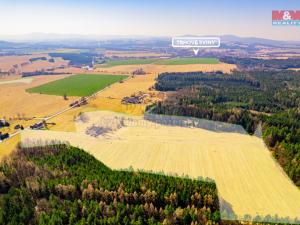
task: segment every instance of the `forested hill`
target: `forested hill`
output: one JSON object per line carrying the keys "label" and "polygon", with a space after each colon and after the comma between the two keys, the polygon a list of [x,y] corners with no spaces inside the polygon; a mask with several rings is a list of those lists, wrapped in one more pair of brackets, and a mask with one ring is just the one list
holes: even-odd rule
{"label": "forested hill", "polygon": [[[238,105],[236,107],[268,113],[273,113],[288,109],[294,108],[300,106],[300,72],[292,71],[262,71],[240,72],[236,71],[231,74],[224,74],[220,72],[214,73],[193,72],[181,73],[166,73],[160,74],[155,85],[155,88],[160,91],[173,91],[185,89],[186,99],[192,101],[188,104],[195,104],[193,105],[209,103],[215,107],[218,106],[229,109],[234,107],[234,103]],[[181,98],[181,92],[177,93],[177,97]],[[191,94],[194,91],[196,95]],[[182,101],[182,105],[186,104]]]}
{"label": "forested hill", "polygon": [[92,156],[80,149],[64,145],[51,146],[26,149],[17,149],[14,154],[0,165],[0,224],[113,224],[213,224],[220,223],[219,202],[215,182],[172,177],[163,175],[129,171],[115,171],[108,168]]}
{"label": "forested hill", "polygon": [[258,124],[263,124],[263,136],[267,144],[280,164],[295,183],[296,185],[300,186],[300,72],[286,70],[278,71],[260,71],[236,71],[231,74],[224,74],[220,72],[212,73],[193,72],[177,73],[163,73],[158,76],[155,88],[160,91],[172,91],[165,100],[150,107],[153,113],[174,115],[189,116],[231,123],[242,125],[252,135],[256,129]]}

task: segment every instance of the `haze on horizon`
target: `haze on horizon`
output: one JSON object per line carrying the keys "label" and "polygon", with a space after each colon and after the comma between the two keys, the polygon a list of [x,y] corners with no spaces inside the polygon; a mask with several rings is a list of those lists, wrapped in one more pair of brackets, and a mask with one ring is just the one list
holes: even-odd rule
{"label": "haze on horizon", "polygon": [[198,35],[219,35],[230,34],[245,37],[258,37],[279,40],[291,40],[300,41],[300,26],[288,27],[272,26],[271,19],[271,14],[272,10],[299,10],[300,6],[299,2],[292,0],[267,0],[263,1],[259,0],[254,0],[250,2],[245,0],[236,1],[232,0],[199,1],[187,0],[176,1],[166,0],[162,1],[158,0],[116,0],[112,1],[98,0],[81,0],[77,1],[65,0],[39,1],[37,0],[0,0],[0,5],[1,11],[0,18],[2,22],[0,26],[0,40],[14,36],[35,33],[48,33],[67,35],[71,34],[82,35],[100,35],[153,36]]}

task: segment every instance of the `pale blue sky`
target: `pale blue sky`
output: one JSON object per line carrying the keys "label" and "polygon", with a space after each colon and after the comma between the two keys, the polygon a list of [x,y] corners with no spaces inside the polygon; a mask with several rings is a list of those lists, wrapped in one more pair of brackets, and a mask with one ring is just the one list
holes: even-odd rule
{"label": "pale blue sky", "polygon": [[47,33],[74,34],[99,35],[135,35],[168,36],[191,34],[192,35],[215,35],[230,34],[242,36],[252,36],[276,39],[289,40],[300,40],[300,26],[292,27],[284,27],[272,26],[271,19],[271,11],[277,9],[285,9],[300,10],[300,0],[294,0],[216,0],[212,1],[194,0],[116,0],[85,0],[81,1],[69,0],[54,0],[50,1],[24,0],[0,0],[0,35],[8,35],[34,33],[40,32]]}

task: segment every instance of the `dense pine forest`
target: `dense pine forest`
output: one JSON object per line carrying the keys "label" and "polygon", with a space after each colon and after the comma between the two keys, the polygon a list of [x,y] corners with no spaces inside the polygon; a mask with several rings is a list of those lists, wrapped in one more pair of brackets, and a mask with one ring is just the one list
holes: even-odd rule
{"label": "dense pine forest", "polygon": [[18,149],[8,158],[3,161],[0,167],[0,224],[133,224],[220,224],[219,202],[217,195],[216,185],[212,181],[196,180],[166,176],[162,174],[155,174],[133,171],[115,171],[110,169],[83,150],[65,145],[53,145],[53,146]]}
{"label": "dense pine forest", "polygon": [[222,72],[210,73],[195,72],[183,73],[166,73],[160,74],[155,85],[156,89],[162,91],[169,91],[165,100],[151,107],[151,112],[162,114],[188,116],[232,123],[241,125],[252,135],[258,126],[258,124],[262,124],[263,130],[263,136],[267,144],[273,152],[274,156],[295,183],[300,187],[300,80],[300,72],[286,70],[276,71],[235,71],[231,74],[223,74]]}

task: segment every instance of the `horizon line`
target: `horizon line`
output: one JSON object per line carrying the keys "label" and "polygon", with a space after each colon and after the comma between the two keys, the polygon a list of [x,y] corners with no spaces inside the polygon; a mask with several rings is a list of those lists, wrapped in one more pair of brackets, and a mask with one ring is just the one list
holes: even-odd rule
{"label": "horizon line", "polygon": [[[47,41],[51,40],[52,41],[56,40],[69,39],[94,39],[96,42],[95,38],[113,38],[111,39],[120,38],[162,38],[183,37],[187,36],[194,37],[206,37],[210,36],[219,37],[229,37],[245,39],[259,39],[271,41],[294,42],[300,42],[300,40],[292,39],[282,40],[284,39],[273,39],[265,37],[257,36],[241,36],[233,34],[229,34],[213,35],[209,34],[205,35],[190,34],[158,35],[136,34],[87,34],[65,33],[55,33],[35,32],[30,33],[16,34],[0,34],[0,41],[33,41],[40,40]],[[53,36],[47,39],[46,35]],[[39,34],[42,37],[38,37]]]}

